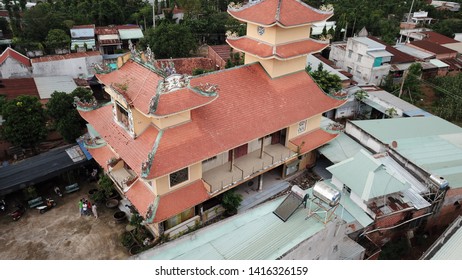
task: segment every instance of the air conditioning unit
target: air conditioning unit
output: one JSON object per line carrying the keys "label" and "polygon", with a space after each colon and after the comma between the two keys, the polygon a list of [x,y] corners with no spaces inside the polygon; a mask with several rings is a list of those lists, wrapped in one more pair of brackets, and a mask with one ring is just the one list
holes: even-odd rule
{"label": "air conditioning unit", "polygon": [[446,180],[442,177],[433,174],[430,176],[430,180],[434,183],[441,189],[442,189],[446,188],[449,184],[447,180]]}

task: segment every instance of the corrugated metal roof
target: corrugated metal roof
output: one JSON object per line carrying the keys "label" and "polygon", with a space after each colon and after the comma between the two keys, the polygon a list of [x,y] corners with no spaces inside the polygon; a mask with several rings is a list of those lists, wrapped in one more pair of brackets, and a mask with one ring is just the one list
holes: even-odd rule
{"label": "corrugated metal roof", "polygon": [[394,47],[402,52],[406,53],[416,58],[424,60],[429,58],[434,57],[434,55],[423,51],[418,50],[418,49],[401,44],[398,44],[394,46]]}
{"label": "corrugated metal roof", "polygon": [[431,205],[428,201],[427,201],[414,190],[415,189],[410,188],[409,189],[401,191],[405,198],[409,199],[409,200],[414,206],[417,210],[432,206]]}
{"label": "corrugated metal roof", "polygon": [[359,260],[362,258],[358,258],[365,252],[365,248],[364,248],[356,242],[352,240],[347,236],[345,236],[342,245],[339,250],[340,252],[340,257],[338,257],[342,260]]}
{"label": "corrugated metal roof", "polygon": [[426,260],[462,260],[462,218],[460,215],[445,231],[434,243],[422,256],[421,259]]}
{"label": "corrugated metal roof", "polygon": [[449,65],[445,63],[438,59],[430,59],[429,62],[434,65],[438,67],[439,68],[449,67]]}
{"label": "corrugated metal roof", "polygon": [[385,195],[395,193],[409,188],[410,184],[406,182],[400,177],[393,174],[378,160],[372,157],[369,153],[364,150],[360,150],[355,156],[327,168],[332,174],[348,187],[357,195],[367,202],[371,199]]}
{"label": "corrugated metal roof", "polygon": [[392,57],[393,55],[393,54],[385,50],[379,50],[377,51],[368,51],[367,54],[369,54],[371,56],[375,58],[380,57]]}
{"label": "corrugated metal roof", "polygon": [[342,132],[339,136],[334,139],[330,142],[322,147],[318,149],[324,156],[334,163],[338,163],[349,158],[353,157],[362,147],[361,145],[351,138]]}
{"label": "corrugated metal roof", "polygon": [[118,32],[119,30],[120,39],[124,40],[133,39],[139,39],[144,37],[142,32],[141,29],[137,28],[133,29],[119,29]]}
{"label": "corrugated metal roof", "polygon": [[47,99],[51,98],[51,94],[55,91],[70,93],[77,88],[77,86],[74,81],[72,77],[68,76],[52,76],[48,77],[35,77],[34,79],[41,99]]}
{"label": "corrugated metal roof", "polygon": [[385,50],[385,45],[379,43],[366,37],[353,37],[352,40],[359,42],[368,46],[368,50],[377,50],[381,49]]}
{"label": "corrugated metal roof", "polygon": [[449,183],[452,188],[462,188],[462,128],[435,116],[428,117],[396,118],[392,119],[376,120],[354,121],[352,123],[373,136],[382,142],[390,145],[395,140],[397,144],[396,150],[401,154],[428,172],[439,176],[443,176]]}

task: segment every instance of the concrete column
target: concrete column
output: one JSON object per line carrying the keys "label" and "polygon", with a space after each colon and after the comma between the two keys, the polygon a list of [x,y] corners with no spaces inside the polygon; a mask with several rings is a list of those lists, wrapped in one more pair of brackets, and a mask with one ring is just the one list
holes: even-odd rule
{"label": "concrete column", "polygon": [[259,175],[258,178],[258,191],[260,192],[262,191],[263,183],[263,175]]}

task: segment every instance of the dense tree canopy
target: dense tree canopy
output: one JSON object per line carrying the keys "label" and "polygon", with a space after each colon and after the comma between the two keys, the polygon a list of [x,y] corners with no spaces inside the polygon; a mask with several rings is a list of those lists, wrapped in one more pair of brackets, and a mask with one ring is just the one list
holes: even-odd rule
{"label": "dense tree canopy", "polygon": [[462,73],[460,73],[454,76],[437,77],[434,81],[436,85],[436,91],[438,98],[433,109],[434,113],[443,118],[449,121],[462,125]]}
{"label": "dense tree canopy", "polygon": [[12,100],[8,101],[3,105],[1,114],[5,120],[1,128],[1,137],[14,145],[18,145],[29,148],[35,148],[41,141],[45,139],[47,135],[46,122],[46,115],[41,103],[39,102],[38,98],[31,96],[20,96]]}
{"label": "dense tree canopy", "polygon": [[321,62],[318,66],[317,70],[313,71],[312,71],[308,66],[306,70],[316,82],[323,91],[327,93],[335,92],[339,91],[342,87],[341,86],[341,80],[339,76],[334,74],[330,74],[328,71],[323,69],[323,65]]}
{"label": "dense tree canopy", "polygon": [[46,38],[45,43],[46,47],[50,50],[59,49],[69,48],[71,40],[70,37],[64,30],[60,29],[54,29],[50,30]]}

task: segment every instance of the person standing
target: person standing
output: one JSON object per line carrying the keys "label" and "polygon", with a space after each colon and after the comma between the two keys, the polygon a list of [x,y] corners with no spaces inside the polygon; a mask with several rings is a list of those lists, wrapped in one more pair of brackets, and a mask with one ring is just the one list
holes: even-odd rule
{"label": "person standing", "polygon": [[96,204],[92,204],[92,209],[91,207],[94,217],[95,215],[96,220],[98,218],[97,209],[97,208]]}
{"label": "person standing", "polygon": [[83,213],[83,203],[82,199],[80,199],[78,205],[79,205],[79,209],[80,215],[81,217]]}

